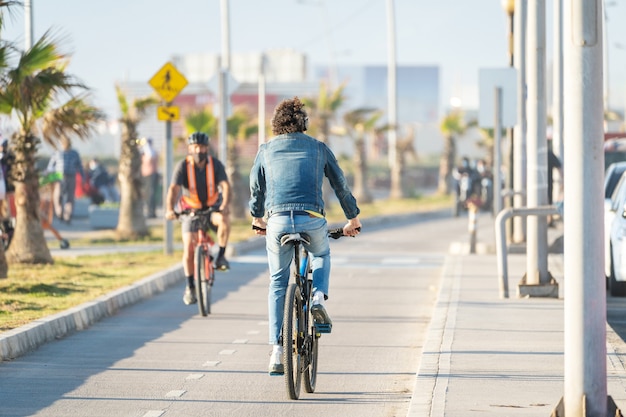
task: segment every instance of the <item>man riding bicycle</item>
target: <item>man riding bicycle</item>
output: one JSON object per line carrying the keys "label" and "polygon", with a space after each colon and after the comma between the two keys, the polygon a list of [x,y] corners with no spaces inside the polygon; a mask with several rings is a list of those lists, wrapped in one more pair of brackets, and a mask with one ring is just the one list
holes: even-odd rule
{"label": "man riding bicycle", "polygon": [[[188,137],[188,156],[177,164],[174,170],[172,179],[167,195],[165,219],[172,220],[176,218],[174,208],[178,201],[180,210],[191,209],[199,209],[211,207],[215,209],[211,216],[211,224],[217,228],[217,240],[219,247],[219,253],[215,263],[217,270],[225,271],[229,270],[229,264],[225,257],[225,251],[228,241],[230,231],[229,210],[229,192],[230,188],[225,168],[221,162],[208,154],[209,137],[205,133],[195,132]],[[184,272],[187,278],[187,285],[183,299],[184,303],[188,305],[196,303],[195,286],[193,273],[194,269],[194,249],[196,245],[198,227],[202,224],[196,219],[187,217],[182,220],[183,262]]]}
{"label": "man riding bicycle", "polygon": [[[361,226],[358,216],[360,210],[334,155],[327,145],[304,133],[308,126],[308,118],[302,102],[296,97],[281,102],[275,110],[272,120],[272,131],[275,137],[261,146],[256,156],[250,175],[251,200],[249,204],[256,235],[265,235],[270,277],[268,300],[269,314],[269,341],[273,346],[269,367],[270,375],[283,373],[282,352],[280,341],[286,290],[288,286],[292,256],[292,248],[280,246],[280,237],[286,233],[306,233],[312,242],[304,246],[312,256],[313,298],[311,312],[315,321],[322,324],[332,324],[323,304],[329,295],[330,252],[322,193],[324,175],[328,178],[348,221],[343,230],[345,235],[356,236]],[[263,218],[267,214],[267,223]]]}

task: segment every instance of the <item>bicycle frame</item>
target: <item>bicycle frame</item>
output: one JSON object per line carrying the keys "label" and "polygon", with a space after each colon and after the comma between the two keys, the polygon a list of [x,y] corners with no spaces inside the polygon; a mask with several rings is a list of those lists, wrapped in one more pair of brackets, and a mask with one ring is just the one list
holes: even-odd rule
{"label": "bicycle frame", "polygon": [[210,221],[212,209],[195,210],[186,210],[178,215],[188,215],[191,217],[199,216],[197,220],[200,224],[197,231],[195,247],[186,249],[193,250],[194,267],[193,271],[199,312],[203,317],[211,313],[211,292],[214,280],[214,267],[213,262],[212,249],[214,242],[207,230],[212,227]]}

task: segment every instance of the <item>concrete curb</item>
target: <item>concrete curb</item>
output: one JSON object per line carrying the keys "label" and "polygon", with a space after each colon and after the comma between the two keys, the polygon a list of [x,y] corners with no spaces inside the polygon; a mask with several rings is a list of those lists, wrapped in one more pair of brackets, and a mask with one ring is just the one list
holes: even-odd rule
{"label": "concrete curb", "polygon": [[182,265],[176,265],[165,271],[154,274],[130,285],[103,296],[91,302],[85,303],[57,314],[43,318],[0,335],[0,360],[11,360],[36,349],[47,342],[63,337],[73,332],[83,330],[105,317],[111,316],[124,307],[151,297],[183,279]]}

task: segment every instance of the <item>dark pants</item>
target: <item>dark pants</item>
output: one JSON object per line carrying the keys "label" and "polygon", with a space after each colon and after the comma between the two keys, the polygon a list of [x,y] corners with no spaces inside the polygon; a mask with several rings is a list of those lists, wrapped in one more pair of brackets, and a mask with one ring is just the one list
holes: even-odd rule
{"label": "dark pants", "polygon": [[59,219],[70,222],[72,216],[75,198],[76,179],[76,175],[65,175],[63,180],[54,184],[53,199],[55,214]]}
{"label": "dark pants", "polygon": [[147,216],[151,218],[156,217],[156,209],[158,204],[157,197],[157,190],[159,182],[159,177],[158,172],[150,175],[143,177],[144,196],[146,204],[147,212]]}

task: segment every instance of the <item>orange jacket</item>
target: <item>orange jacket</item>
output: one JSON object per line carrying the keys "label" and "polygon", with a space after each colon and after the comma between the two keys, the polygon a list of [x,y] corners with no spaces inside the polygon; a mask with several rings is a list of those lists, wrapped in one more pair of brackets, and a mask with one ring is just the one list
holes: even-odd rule
{"label": "orange jacket", "polygon": [[215,205],[219,198],[219,194],[215,180],[213,165],[213,158],[209,155],[206,168],[207,201],[204,202],[200,201],[197,190],[197,184],[195,170],[195,163],[193,157],[190,155],[186,157],[187,166],[188,188],[189,196],[182,196],[182,204],[194,209],[198,209]]}

